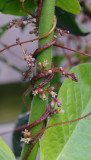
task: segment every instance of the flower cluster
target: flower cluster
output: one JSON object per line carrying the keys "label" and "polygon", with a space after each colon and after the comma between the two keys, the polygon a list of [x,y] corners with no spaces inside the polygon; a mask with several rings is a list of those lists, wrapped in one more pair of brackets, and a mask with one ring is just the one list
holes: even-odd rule
{"label": "flower cluster", "polygon": [[21,27],[23,25],[29,24],[30,23],[34,23],[34,22],[30,20],[19,19],[17,20],[13,20],[11,21],[9,26],[6,27],[6,29],[9,29],[15,25],[16,28]]}
{"label": "flower cluster", "polygon": [[64,36],[65,34],[69,34],[69,31],[65,30],[62,30],[58,28],[54,30],[56,31],[54,32],[61,34],[59,35]]}
{"label": "flower cluster", "polygon": [[49,64],[47,60],[44,60],[43,63],[39,62],[38,65],[37,69],[39,72],[44,70],[47,66]]}
{"label": "flower cluster", "polygon": [[[45,69],[48,64],[49,63],[45,60],[42,65],[41,61],[40,63],[39,61],[37,69],[39,73],[31,79],[31,84],[34,84],[36,79],[37,81],[40,77],[41,78],[51,75],[55,72],[59,72],[60,73],[67,78],[73,77],[72,78],[72,80],[77,82],[78,81],[75,74],[73,73],[69,74],[69,73],[64,72],[62,67],[54,68],[54,66],[50,68],[52,69],[45,70]],[[47,98],[45,92],[47,92],[51,97],[51,107],[53,108],[55,107],[55,103],[57,103],[58,108],[59,107],[63,106],[62,105],[61,101],[56,98],[57,97],[57,93],[56,93],[52,90],[56,89],[52,86],[47,88],[48,89],[43,88],[44,84],[42,87],[40,87],[40,85],[32,91],[32,95],[36,96],[37,95],[39,94],[39,97],[43,100],[47,100]],[[51,79],[50,80],[46,79],[45,81],[47,82],[45,84],[47,84]]]}
{"label": "flower cluster", "polygon": [[53,70],[55,72],[59,72],[60,73],[67,78],[70,78],[71,76],[72,80],[73,81],[78,82],[78,79],[77,79],[75,74],[73,73],[70,74],[65,72],[65,70],[64,72],[62,67],[59,67]]}
{"label": "flower cluster", "polygon": [[39,97],[43,100],[47,100],[47,98],[44,92],[46,89],[40,88],[39,88],[35,90],[31,93],[35,96],[38,94],[39,94]]}
{"label": "flower cluster", "polygon": [[45,91],[48,92],[51,97],[51,107],[54,108],[55,107],[55,103],[57,103],[58,107],[61,107],[62,103],[61,105],[61,101],[56,98],[57,97],[57,93],[56,93],[52,90],[56,89],[52,86],[50,87],[46,88],[48,89],[43,88],[39,88],[34,90],[32,93],[35,97],[38,93],[39,95],[39,97],[43,100],[47,100],[47,98],[45,92]]}
{"label": "flower cluster", "polygon": [[21,141],[27,143],[25,144],[30,144],[30,143],[32,140],[32,135],[26,128],[24,132],[23,130],[22,133],[24,136],[24,138],[21,138]]}

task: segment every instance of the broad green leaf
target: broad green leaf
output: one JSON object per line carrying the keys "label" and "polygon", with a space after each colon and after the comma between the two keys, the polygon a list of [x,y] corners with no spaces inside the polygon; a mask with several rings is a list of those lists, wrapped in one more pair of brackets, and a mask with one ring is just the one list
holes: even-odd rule
{"label": "broad green leaf", "polygon": [[0,139],[0,160],[15,160],[15,158],[12,152],[7,145],[3,142],[1,138]]}
{"label": "broad green leaf", "polygon": [[63,29],[63,30],[67,30],[71,32],[70,33],[75,35],[78,36],[85,36],[90,33],[91,33],[91,31],[87,30],[83,25],[78,22],[77,21],[75,16],[74,15],[64,11],[58,7],[56,7],[55,13],[57,17],[57,27]]}
{"label": "broad green leaf", "polygon": [[71,13],[75,14],[79,14],[80,12],[80,6],[78,0],[56,0],[56,6],[59,7],[64,10]]}
{"label": "broad green leaf", "polygon": [[[20,16],[23,16],[28,15],[23,11],[22,6],[20,2],[20,0],[0,0],[0,12],[5,13],[3,14],[8,14]],[[30,12],[34,12],[36,6],[34,2],[34,0],[25,0],[25,3],[24,3],[26,10],[28,10]]]}
{"label": "broad green leaf", "polygon": [[[90,160],[91,158],[91,116],[88,117],[82,120],[72,123],[70,123],[53,127],[45,131],[42,142],[40,144],[40,149],[41,150],[42,147],[42,152],[40,150],[40,155],[40,160],[51,160],[49,159],[56,160]],[[51,117],[49,121],[48,126],[56,123],[72,120],[87,114],[87,113],[91,112],[91,64],[84,64],[73,68],[70,72],[71,73],[75,73],[78,79],[78,82],[74,82],[70,79],[66,79],[61,88],[59,92],[58,97],[62,102],[62,109],[64,110],[64,114],[57,114]],[[45,159],[41,159],[41,153],[43,158]]]}

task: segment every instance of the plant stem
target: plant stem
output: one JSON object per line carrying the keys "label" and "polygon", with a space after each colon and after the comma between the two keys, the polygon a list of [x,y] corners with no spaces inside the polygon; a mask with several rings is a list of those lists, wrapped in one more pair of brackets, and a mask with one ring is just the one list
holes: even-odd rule
{"label": "plant stem", "polygon": [[[39,31],[39,36],[42,36],[48,33],[52,27],[53,26],[54,12],[55,4],[55,0],[43,0],[43,4],[40,18]],[[31,111],[31,114],[29,120],[29,124],[34,122],[34,121],[38,119],[43,115],[46,110],[47,100],[43,101],[37,94],[33,99]],[[47,60],[49,64],[48,64],[46,69],[50,68],[51,64],[51,57],[52,51],[52,47],[50,47],[40,53],[37,57],[37,65],[39,61],[40,62],[42,63],[45,60]],[[36,159],[36,155],[38,150],[39,143],[37,143],[34,147],[30,154],[29,155],[27,159],[28,160],[34,160]],[[43,39],[39,40],[39,47],[51,41],[52,41],[53,37],[53,33],[51,34],[47,37]],[[32,129],[30,130],[32,134],[34,134],[40,130],[41,128],[42,130],[43,123],[42,121],[42,123],[38,125]],[[23,158],[25,155],[29,147],[29,145],[25,144],[24,145],[22,153],[21,158],[23,160]],[[35,85],[35,86],[39,84],[41,81],[42,80],[38,80]],[[48,87],[48,85],[45,86]],[[42,81],[44,80],[43,78]],[[47,96],[48,98],[48,95]]]}

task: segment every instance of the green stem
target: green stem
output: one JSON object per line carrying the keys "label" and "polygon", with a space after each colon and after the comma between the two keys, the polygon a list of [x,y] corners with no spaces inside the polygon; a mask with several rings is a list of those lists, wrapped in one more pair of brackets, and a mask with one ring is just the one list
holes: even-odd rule
{"label": "green stem", "polygon": [[[39,33],[40,31],[39,36],[42,36],[48,33],[52,27],[53,25],[54,16],[55,0],[43,0],[43,4],[42,9],[40,20]],[[40,118],[44,113],[46,110],[47,100],[43,101],[37,94],[33,99],[31,111],[31,114],[29,120],[29,124]],[[42,61],[47,60],[49,64],[48,63],[47,69],[50,68],[51,64],[51,57],[52,51],[52,47],[49,47],[49,48],[41,52],[37,57],[37,63],[40,62],[44,62]],[[36,158],[37,150],[38,152],[39,143],[37,143],[34,147],[29,156],[27,160],[35,160]],[[52,41],[53,37],[53,33],[51,34],[46,38],[39,40],[39,47],[51,41]],[[42,121],[42,123],[38,125],[32,129],[31,128],[31,133],[34,134],[41,129],[42,129],[43,123]],[[25,144],[23,148],[23,150],[21,158],[22,160],[27,151],[29,147],[29,145]],[[40,80],[36,82],[36,84],[37,86],[40,82]],[[48,87],[48,85],[45,86]],[[42,80],[43,82],[43,79]],[[47,96],[48,98],[48,95]]]}

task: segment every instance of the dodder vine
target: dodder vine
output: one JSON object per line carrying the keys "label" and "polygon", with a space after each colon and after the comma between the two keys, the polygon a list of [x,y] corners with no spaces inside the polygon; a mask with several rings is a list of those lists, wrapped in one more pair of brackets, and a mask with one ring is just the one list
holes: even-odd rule
{"label": "dodder vine", "polygon": [[[64,31],[62,30],[56,29],[56,25],[57,21],[56,17],[54,16],[53,26],[50,31],[46,34],[37,38],[23,42],[20,42],[19,38],[17,39],[16,40],[16,44],[11,45],[1,50],[0,51],[1,52],[14,46],[20,45],[21,48],[24,56],[24,60],[26,61],[27,65],[27,69],[24,73],[24,80],[27,80],[25,79],[30,78],[30,75],[33,74],[33,76],[30,81],[30,85],[28,89],[25,92],[23,96],[24,103],[28,110],[30,110],[30,108],[27,104],[25,100],[26,93],[27,94],[30,90],[30,97],[32,100],[34,96],[39,95],[40,99],[44,100],[42,101],[48,100],[48,96],[46,96],[46,93],[50,96],[51,100],[50,105],[48,102],[47,104],[47,108],[45,112],[40,118],[36,120],[32,123],[28,125],[25,125],[14,130],[12,131],[16,131],[21,129],[25,129],[26,130],[21,133],[25,136],[20,140],[23,141],[29,146],[26,153],[24,153],[23,160],[27,160],[28,157],[34,146],[41,137],[46,129],[53,127],[57,125],[74,122],[82,119],[90,115],[91,115],[91,113],[88,114],[80,118],[70,121],[58,123],[50,126],[46,127],[46,121],[45,121],[48,117],[58,113],[64,113],[64,112],[61,108],[61,101],[57,99],[57,95],[53,90],[55,89],[54,86],[46,87],[45,86],[52,80],[55,73],[56,72],[60,73],[67,78],[69,78],[71,77],[73,81],[77,82],[78,81],[75,74],[73,73],[70,74],[65,72],[64,71],[62,67],[59,67],[55,68],[52,62],[50,65],[52,67],[48,68],[47,69],[47,65],[50,63],[45,59],[44,58],[43,62],[37,62],[37,57],[45,50],[53,45],[57,47],[58,47],[72,51],[82,54],[86,56],[91,57],[91,55],[86,54],[81,52],[76,51],[69,48],[64,47],[57,44],[56,45],[56,40],[57,36],[54,35],[52,41],[48,42],[43,45],[38,47],[33,53],[31,53],[28,55],[26,50],[24,49],[22,44],[35,41],[36,40],[42,40],[46,38],[52,34],[53,32],[58,33],[62,36],[69,33],[68,31]],[[26,24],[33,23],[35,26],[36,27],[34,31],[30,33],[34,33],[36,34],[38,33],[38,29],[40,22],[41,11],[42,11],[43,0],[37,1],[36,2],[38,6],[38,8],[36,14],[36,15],[31,14],[30,12],[25,9],[24,4],[24,0],[20,0],[21,3],[24,11],[33,17],[29,19],[31,20],[26,20],[26,21],[22,19],[15,21],[13,20],[7,28],[8,29],[15,25],[16,27],[20,27],[22,24]],[[42,122],[44,121],[43,129],[42,129],[38,131],[34,134],[32,135],[30,129],[36,126]],[[57,105],[59,108],[60,109],[55,109],[55,103],[57,103]],[[40,79],[42,79],[42,81],[37,84],[36,82]],[[35,20],[32,19],[35,18]],[[35,70],[36,67],[36,72]]]}

